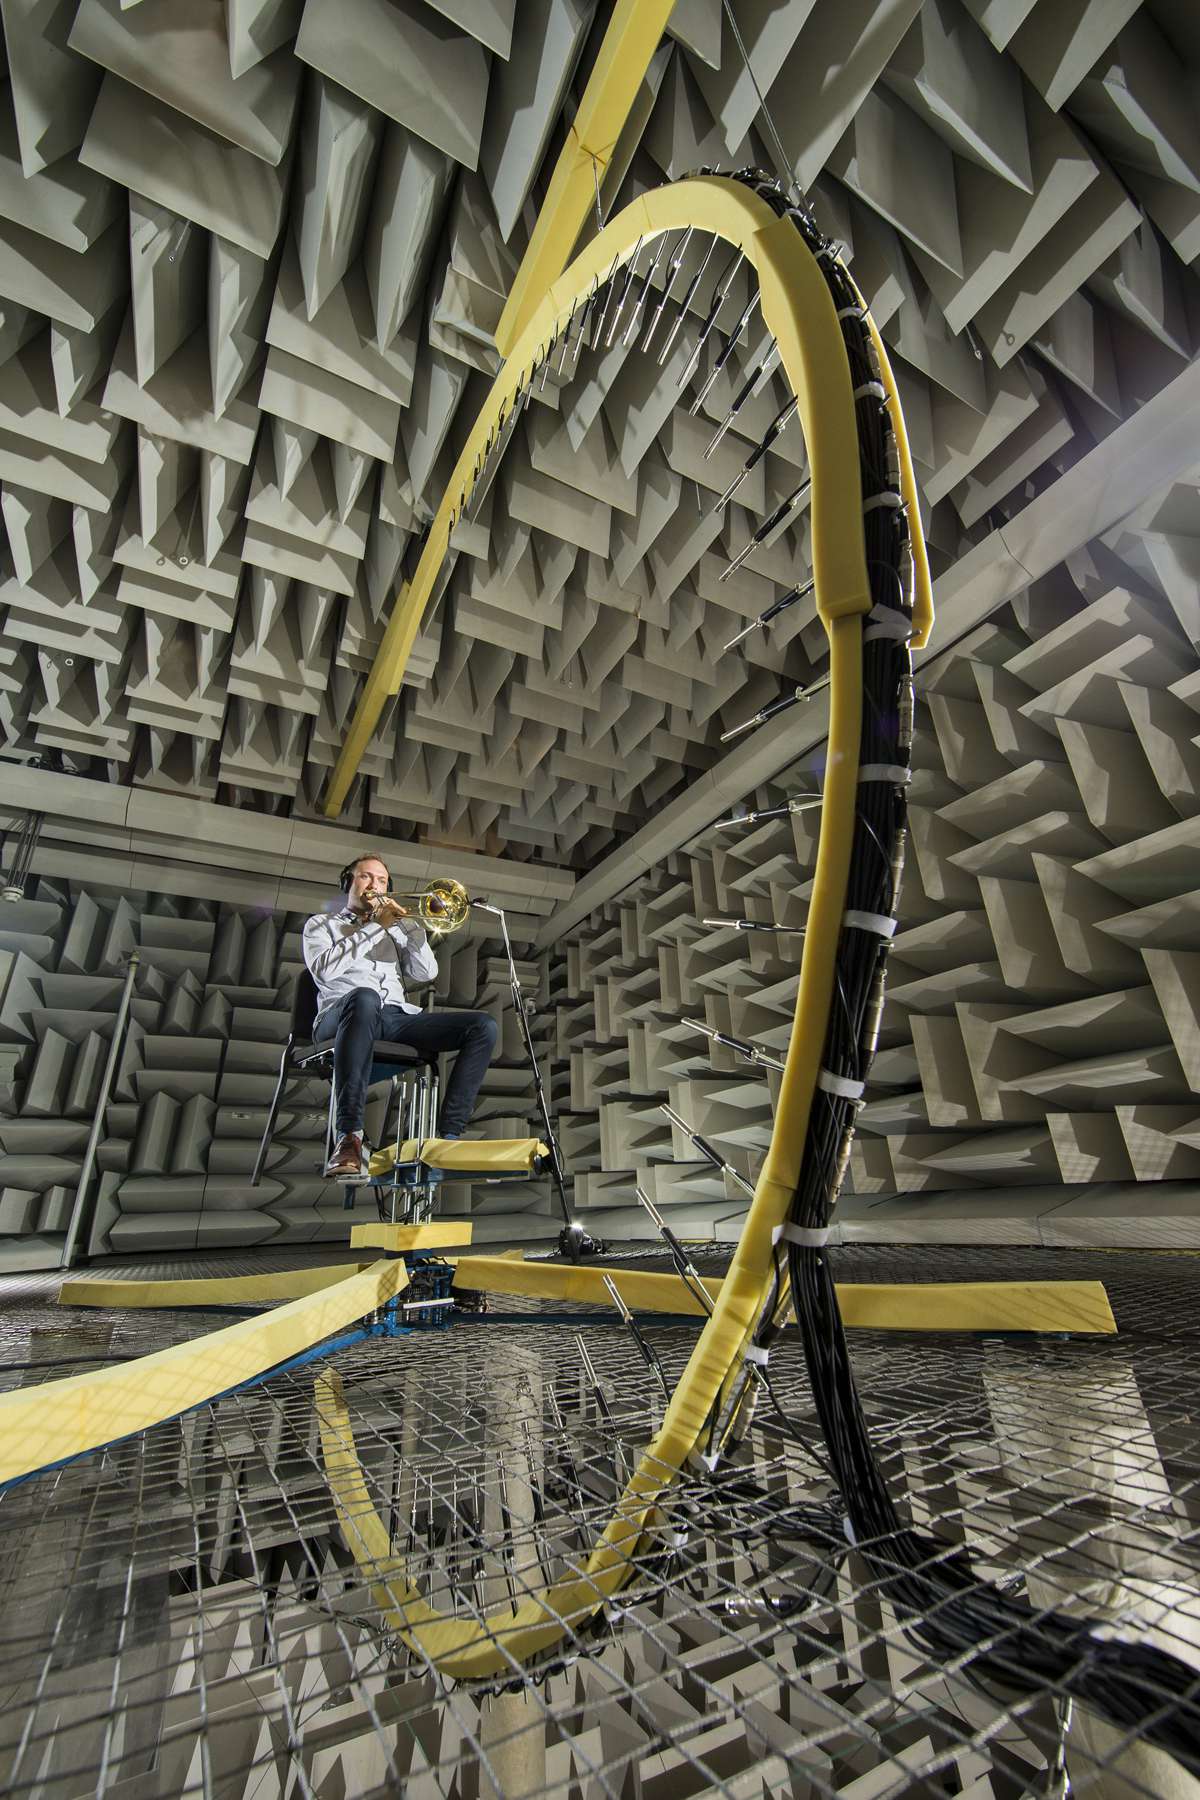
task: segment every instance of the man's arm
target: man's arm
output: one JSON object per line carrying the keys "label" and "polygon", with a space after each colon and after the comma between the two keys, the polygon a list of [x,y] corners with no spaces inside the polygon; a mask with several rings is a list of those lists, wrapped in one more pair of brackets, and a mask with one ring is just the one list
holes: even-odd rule
{"label": "man's arm", "polygon": [[375,901],[373,909],[375,919],[385,926],[397,949],[397,960],[401,972],[408,982],[421,983],[434,980],[438,973],[438,962],[429,944],[423,922],[388,896]]}
{"label": "man's arm", "polygon": [[423,925],[413,918],[405,918],[391,927],[390,931],[398,946],[401,971],[406,980],[415,983],[430,982],[437,978],[439,966]]}

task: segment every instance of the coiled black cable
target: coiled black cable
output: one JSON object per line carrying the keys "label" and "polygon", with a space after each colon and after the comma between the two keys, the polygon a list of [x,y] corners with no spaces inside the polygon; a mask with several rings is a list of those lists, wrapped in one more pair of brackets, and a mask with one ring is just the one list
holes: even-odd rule
{"label": "coiled black cable", "polygon": [[[1112,1633],[1103,1624],[1032,1606],[974,1575],[963,1550],[915,1531],[902,1521],[874,1453],[855,1382],[829,1261],[821,1249],[788,1244],[788,1273],[817,1413],[856,1545],[914,1641],[937,1660],[960,1662],[967,1677],[1026,1693],[1055,1689],[1096,1709],[1121,1730],[1139,1734],[1200,1776],[1200,1673],[1155,1645]],[[905,844],[905,786],[896,772],[909,767],[912,732],[912,669],[907,639],[884,631],[864,639],[860,767],[880,772],[860,782],[846,901],[847,911],[894,917]],[[911,616],[907,522],[897,494],[897,463],[889,413],[879,394],[880,371],[857,296],[831,245],[805,208],[792,205],[775,181],[744,171],[742,178],[781,215],[791,216],[826,276],[842,327],[858,414],[867,564],[874,607]],[[847,926],[840,936],[822,1068],[850,1084],[865,1082],[879,1026],[888,938],[873,930]],[[844,1172],[859,1101],[818,1088],[814,1094],[807,1141],[790,1218],[798,1226],[819,1230],[828,1224]]]}

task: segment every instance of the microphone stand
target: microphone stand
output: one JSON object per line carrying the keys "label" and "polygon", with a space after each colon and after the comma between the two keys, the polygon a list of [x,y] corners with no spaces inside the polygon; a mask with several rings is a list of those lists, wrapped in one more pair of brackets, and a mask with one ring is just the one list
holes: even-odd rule
{"label": "microphone stand", "polygon": [[579,1252],[578,1240],[586,1236],[572,1220],[566,1194],[561,1156],[550,1117],[548,1104],[530,1028],[530,1015],[534,1002],[523,995],[504,909],[483,900],[473,900],[469,903],[476,910],[488,913],[498,918],[505,953],[508,963],[513,1004],[521,1029],[526,1053],[533,1076],[539,1115],[550,1154],[551,1173],[565,1223],[559,1242],[566,1240],[566,1247],[573,1261],[577,1261]]}

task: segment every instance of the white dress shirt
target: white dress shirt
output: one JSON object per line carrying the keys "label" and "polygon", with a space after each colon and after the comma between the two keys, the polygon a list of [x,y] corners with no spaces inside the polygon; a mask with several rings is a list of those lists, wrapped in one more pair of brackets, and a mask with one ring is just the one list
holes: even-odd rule
{"label": "white dress shirt", "polygon": [[303,931],[303,955],[318,989],[318,1010],[322,1011],[356,989],[365,987],[378,992],[383,1003],[414,1013],[422,1010],[406,999],[404,981],[429,982],[438,975],[438,963],[422,925],[416,920],[405,919],[387,928],[372,921],[364,923],[350,910],[332,914],[321,913],[308,918]]}

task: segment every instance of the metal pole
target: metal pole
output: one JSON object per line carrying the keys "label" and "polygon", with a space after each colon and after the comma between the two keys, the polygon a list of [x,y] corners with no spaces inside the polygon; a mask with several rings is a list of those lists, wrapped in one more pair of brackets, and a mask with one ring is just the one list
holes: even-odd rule
{"label": "metal pole", "polygon": [[103,1124],[104,1113],[117,1064],[130,1006],[135,978],[140,959],[137,949],[130,954],[112,1037],[74,1200],[71,1218],[60,1260],[60,1268],[72,1268],[77,1260],[77,1246],[86,1222],[85,1205]]}
{"label": "metal pole", "polygon": [[531,1033],[527,1006],[532,1007],[532,1001],[527,1003],[522,991],[510,938],[504,909],[488,902],[472,902],[478,908],[499,918],[503,943],[508,963],[514,1008],[521,1027],[525,1048],[534,1080],[538,1109],[550,1155],[552,1177],[565,1222],[569,1226],[571,1222],[571,1213],[566,1194],[561,1156],[550,1118],[548,1105]]}

